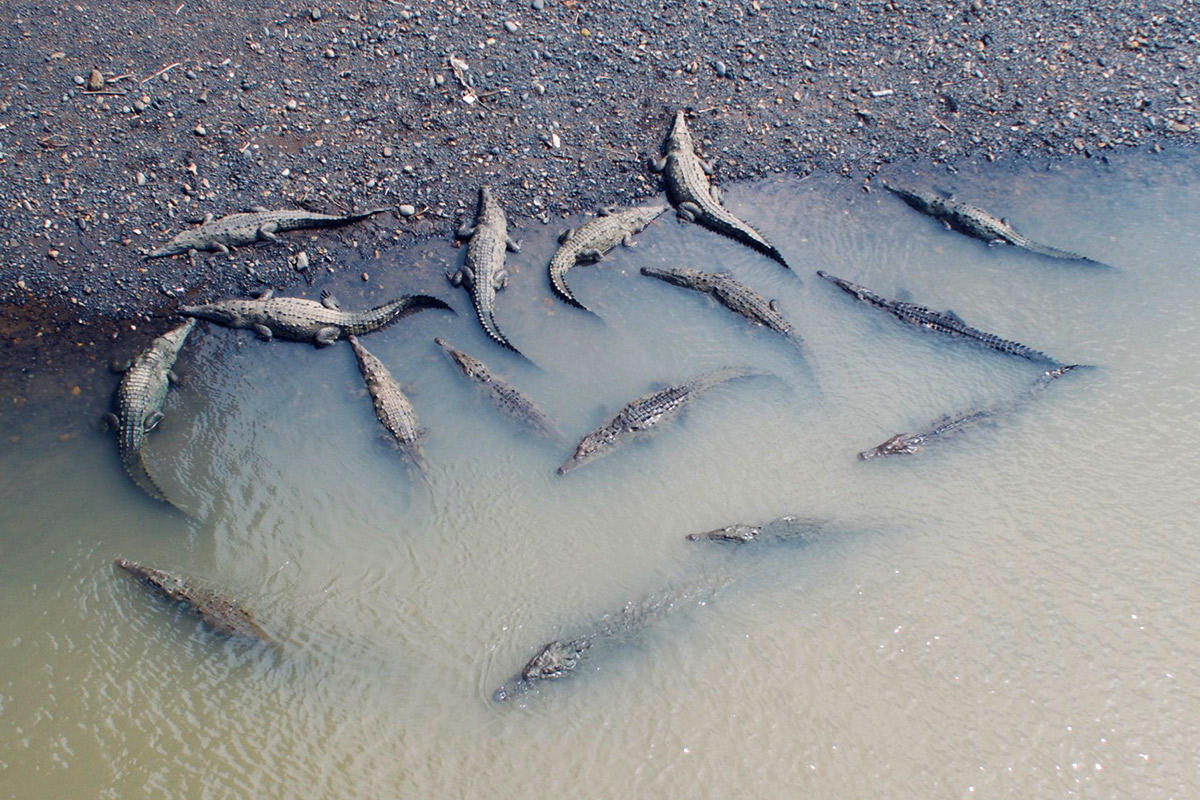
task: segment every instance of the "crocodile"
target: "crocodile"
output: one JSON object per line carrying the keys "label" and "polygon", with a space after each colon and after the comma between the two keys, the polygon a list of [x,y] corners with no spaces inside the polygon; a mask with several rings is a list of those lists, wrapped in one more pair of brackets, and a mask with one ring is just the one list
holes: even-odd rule
{"label": "crocodile", "polygon": [[272,639],[255,620],[253,615],[238,604],[209,589],[192,586],[181,577],[118,557],[114,562],[116,567],[126,572],[157,596],[178,604],[195,614],[211,629],[220,635],[274,644]]}
{"label": "crocodile", "polygon": [[902,321],[928,330],[970,340],[985,347],[1003,353],[1054,366],[1060,363],[1039,351],[1022,344],[970,327],[952,311],[938,312],[917,304],[887,299],[862,286],[819,270],[817,274],[833,283],[847,293],[858,299],[890,313]]}
{"label": "crocodile", "polygon": [[441,338],[436,338],[435,343],[440,346],[467,377],[485,387],[495,405],[508,416],[518,420],[537,433],[554,441],[560,440],[561,436],[553,422],[530,400],[519,391],[496,378],[482,362],[458,350]]}
{"label": "crocodile", "polygon": [[751,525],[737,523],[701,533],[688,534],[685,538],[689,541],[712,541],[732,543],[740,545],[752,542],[775,541],[784,541],[807,542],[817,538],[824,530],[826,524],[818,520],[788,515],[760,525]]}
{"label": "crocodile", "polygon": [[764,374],[737,368],[727,368],[703,374],[683,384],[665,388],[638,398],[627,404],[611,421],[587,434],[579,442],[572,456],[557,469],[560,476],[594,459],[607,454],[632,438],[655,427],[660,423],[678,414],[693,398],[710,389],[731,380]]}
{"label": "crocodile", "polygon": [[676,115],[672,129],[665,142],[665,154],[649,162],[652,171],[663,174],[668,196],[682,219],[699,224],[748,246],[790,269],[780,252],[759,232],[738,218],[722,205],[719,190],[710,184],[711,165],[696,154],[684,113],[681,109]]}
{"label": "crocodile", "polygon": [[151,252],[146,259],[155,259],[181,254],[193,255],[198,251],[229,253],[231,248],[253,244],[259,241],[279,241],[278,233],[296,230],[342,226],[363,220],[388,210],[387,208],[377,208],[362,212],[343,215],[329,215],[300,210],[270,210],[258,207],[250,212],[230,214],[215,220],[212,214],[206,214],[198,227],[180,232],[169,241]]}
{"label": "crocodile", "polygon": [[1067,373],[1084,365],[1066,365],[1044,371],[1029,389],[1016,399],[1012,401],[962,413],[946,416],[934,423],[930,429],[916,434],[896,434],[877,446],[859,453],[859,458],[863,460],[892,455],[910,455],[920,452],[930,441],[959,433],[1001,414],[1014,410],[1041,392],[1052,382]]}
{"label": "crocodile", "polygon": [[387,368],[378,358],[363,347],[356,336],[352,334],[346,337],[355,354],[361,374],[373,402],[376,415],[380,422],[388,431],[401,451],[408,455],[419,470],[424,471],[425,465],[421,444],[424,433],[419,427],[416,411]]}
{"label": "crocodile", "polygon": [[663,269],[644,267],[640,270],[642,275],[656,278],[665,282],[711,295],[719,303],[734,312],[785,337],[793,346],[799,348],[803,342],[795,333],[792,326],[778,311],[778,303],[774,300],[768,301],[749,287],[737,281],[727,272],[711,273],[689,268]]}
{"label": "crocodile", "polygon": [[174,376],[172,369],[187,337],[197,323],[193,318],[156,338],[148,349],[136,357],[125,370],[115,396],[116,412],[106,415],[107,424],[117,433],[119,455],[124,468],[138,487],[155,500],[167,503],[171,502],[146,469],[143,459],[143,448],[147,434],[163,419],[162,407]]}
{"label": "crocodile", "polygon": [[181,307],[180,315],[200,318],[233,328],[251,329],[266,342],[274,338],[311,343],[318,347],[328,346],[344,335],[361,335],[379,330],[410,314],[429,308],[454,310],[442,300],[426,295],[407,295],[365,311],[342,311],[336,300],[326,292],[320,302],[303,298],[273,297],[273,290],[266,290],[256,299],[227,299],[204,305]]}
{"label": "crocodile", "polygon": [[487,186],[481,186],[479,190],[479,204],[475,226],[462,226],[456,233],[459,238],[469,239],[463,266],[454,273],[447,272],[447,277],[454,286],[464,286],[469,293],[482,326],[490,338],[518,355],[522,355],[499,329],[494,318],[496,292],[506,287],[509,277],[505,264],[505,251],[519,252],[520,246],[507,234],[507,216]]}
{"label": "crocodile", "polygon": [[936,193],[902,189],[882,181],[885,189],[901,198],[906,204],[918,211],[941,221],[949,228],[991,244],[1009,244],[1039,255],[1065,260],[1081,261],[1096,264],[1101,263],[1083,255],[1037,243],[1018,233],[1006,219],[997,217],[972,205]]}
{"label": "crocodile", "polygon": [[707,603],[729,580],[661,592],[627,604],[618,612],[603,616],[597,624],[580,636],[554,640],[542,646],[518,673],[493,692],[493,700],[499,703],[517,699],[537,690],[544,684],[560,681],[579,673],[584,665],[600,651],[631,642],[649,627],[671,613]]}
{"label": "crocodile", "polygon": [[588,310],[573,294],[565,282],[565,273],[576,265],[595,263],[601,260],[605,254],[620,244],[633,246],[633,235],[638,233],[669,208],[664,205],[648,205],[620,211],[600,210],[596,219],[589,221],[576,230],[566,229],[559,237],[560,246],[549,263],[549,277],[552,289],[563,301],[583,310]]}

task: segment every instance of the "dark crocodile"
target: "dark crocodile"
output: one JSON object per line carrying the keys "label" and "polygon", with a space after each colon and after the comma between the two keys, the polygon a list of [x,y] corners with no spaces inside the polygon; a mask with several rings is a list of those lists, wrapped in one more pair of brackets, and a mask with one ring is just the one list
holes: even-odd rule
{"label": "dark crocodile", "polygon": [[475,226],[463,226],[457,233],[458,237],[469,239],[464,265],[452,274],[447,272],[447,277],[454,286],[464,286],[469,293],[482,326],[489,337],[506,348],[520,355],[519,351],[498,328],[494,317],[496,292],[507,285],[509,276],[505,266],[505,250],[519,252],[519,245],[510,238],[507,232],[507,218],[501,206],[486,186],[481,186],[479,192],[479,205]]}
{"label": "dark crocodile", "polygon": [[726,584],[708,584],[660,593],[626,604],[619,612],[603,616],[597,625],[580,636],[552,641],[544,645],[522,669],[493,693],[493,701],[500,702],[515,700],[540,688],[543,684],[561,681],[581,672],[584,665],[601,651],[630,643],[654,623],[673,612],[704,604]]}
{"label": "dark crocodile", "polygon": [[198,251],[228,253],[230,248],[253,244],[259,241],[278,241],[278,233],[302,229],[334,227],[361,221],[389,209],[379,208],[359,213],[343,215],[328,215],[299,210],[268,210],[260,208],[248,213],[237,213],[214,219],[212,214],[206,214],[200,226],[179,233],[168,242],[151,252],[146,258],[153,259],[187,253],[191,255]]}
{"label": "dark crocodile", "polygon": [[687,541],[709,541],[726,542],[740,545],[751,542],[782,541],[808,542],[818,538],[826,528],[825,522],[796,516],[785,516],[760,525],[750,525],[738,523],[705,532],[686,535]]}
{"label": "dark crocodile", "polygon": [[737,281],[728,272],[712,273],[689,268],[663,269],[644,267],[640,270],[642,275],[652,277],[679,286],[711,295],[720,304],[758,325],[766,327],[784,337],[795,347],[800,348],[802,339],[795,334],[792,325],[778,312],[776,300],[768,301],[749,287]]}
{"label": "dark crocodile", "polygon": [[155,428],[163,416],[162,407],[174,377],[172,369],[187,337],[195,325],[195,320],[191,319],[155,339],[147,350],[136,357],[125,371],[115,396],[116,411],[107,415],[106,419],[110,427],[116,431],[121,462],[136,485],[152,498],[167,503],[171,502],[146,469],[143,459],[143,449],[147,433]]}
{"label": "dark crocodile", "polygon": [[859,459],[866,460],[883,456],[916,454],[932,441],[960,433],[995,417],[1015,410],[1044,390],[1052,381],[1083,365],[1065,365],[1043,372],[1030,389],[1012,401],[966,412],[946,416],[934,423],[930,429],[916,434],[896,434],[877,446],[859,453]]}
{"label": "dark crocodile", "polygon": [[672,129],[665,142],[664,156],[652,160],[650,166],[653,171],[662,173],[669,198],[676,208],[680,217],[690,222],[694,222],[746,245],[783,265],[790,268],[778,250],[762,234],[730,212],[722,205],[719,190],[710,184],[711,165],[697,157],[683,110],[677,112]]}
{"label": "dark crocodile", "polygon": [[1037,243],[1018,233],[1007,221],[976,207],[936,193],[902,189],[881,182],[885,189],[896,195],[914,209],[942,221],[947,227],[991,244],[1010,244],[1036,254],[1058,259],[1088,262],[1095,264],[1101,263],[1082,255]]}
{"label": "dark crocodile", "polygon": [[927,330],[967,339],[990,349],[1036,362],[1059,366],[1059,362],[1039,351],[1014,341],[1008,340],[969,326],[953,312],[938,312],[917,304],[887,299],[862,286],[819,270],[819,276],[830,281],[847,293],[860,300],[890,313],[902,321]]}
{"label": "dark crocodile", "polygon": [[233,638],[241,638],[273,644],[273,640],[255,620],[253,615],[238,604],[209,589],[192,586],[180,577],[118,557],[114,562],[115,566],[131,575],[140,583],[156,595],[178,604],[200,617],[203,622],[216,633]]}
{"label": "dark crocodile", "polygon": [[367,389],[372,398],[375,412],[380,422],[390,434],[400,450],[407,455],[420,470],[424,471],[425,465],[421,444],[424,435],[419,425],[415,409],[383,363],[361,345],[356,336],[350,335],[346,338],[354,352]]}
{"label": "dark crocodile", "polygon": [[683,384],[662,389],[631,401],[609,422],[584,436],[577,446],[573,455],[557,469],[560,476],[594,459],[605,455],[636,436],[650,430],[663,421],[674,417],[695,397],[712,388],[735,379],[764,374],[737,368],[728,368],[703,374]]}
{"label": "dark crocodile", "polygon": [[325,294],[320,302],[303,298],[275,297],[270,289],[255,299],[227,299],[204,305],[182,307],[179,313],[185,316],[196,317],[229,327],[251,329],[263,340],[270,341],[274,338],[313,343],[318,347],[327,346],[346,335],[361,335],[382,329],[408,315],[430,308],[453,310],[443,301],[429,295],[408,295],[368,310],[358,311],[343,311],[329,294]]}
{"label": "dark crocodile", "polygon": [[559,237],[560,246],[549,263],[549,278],[553,290],[564,301],[580,309],[587,310],[576,298],[565,283],[565,273],[576,265],[594,263],[602,259],[604,254],[621,244],[633,246],[633,236],[641,231],[669,207],[663,205],[637,207],[621,211],[601,211],[596,219],[586,223],[576,230],[567,229]]}
{"label": "dark crocodile", "polygon": [[496,378],[482,362],[458,350],[441,338],[436,338],[435,343],[439,345],[466,376],[486,389],[493,402],[502,412],[519,421],[538,434],[555,441],[560,441],[561,435],[552,421],[530,400],[517,390]]}

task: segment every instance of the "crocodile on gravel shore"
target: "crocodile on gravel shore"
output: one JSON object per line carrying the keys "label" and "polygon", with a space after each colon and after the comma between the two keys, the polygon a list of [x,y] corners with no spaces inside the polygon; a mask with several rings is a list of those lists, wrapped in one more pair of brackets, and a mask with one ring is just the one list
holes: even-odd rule
{"label": "crocodile on gravel shore", "polygon": [[887,299],[862,286],[819,270],[818,276],[827,279],[849,294],[860,300],[890,313],[902,321],[928,330],[967,339],[990,349],[1036,362],[1059,366],[1059,362],[1041,352],[1014,341],[1007,340],[969,326],[953,312],[938,312],[917,304]]}
{"label": "crocodile on gravel shore", "polygon": [[651,160],[650,166],[652,170],[663,174],[667,192],[680,217],[690,222],[694,222],[746,245],[790,269],[780,252],[759,232],[738,218],[722,205],[719,190],[710,184],[711,165],[697,156],[684,113],[681,109],[676,115],[672,129],[665,142],[665,155]]}
{"label": "crocodile on gravel shore", "polygon": [[107,423],[117,434],[120,459],[127,472],[138,487],[151,497],[162,502],[171,502],[149,474],[143,462],[143,448],[146,436],[163,419],[162,407],[174,376],[172,369],[187,337],[195,325],[195,320],[191,319],[154,339],[150,347],[135,358],[125,371],[115,396],[116,412],[106,415]]}
{"label": "crocodile on gravel shore", "polygon": [[620,244],[631,247],[634,243],[633,237],[669,208],[663,205],[637,207],[620,211],[601,210],[596,218],[586,223],[576,230],[567,229],[559,237],[560,246],[549,263],[549,277],[552,289],[564,301],[580,309],[587,310],[576,298],[565,283],[565,273],[574,266],[599,262],[606,253]]}
{"label": "crocodile on gravel shore", "polygon": [[796,516],[785,516],[757,526],[738,523],[705,532],[686,535],[687,541],[712,541],[727,542],[741,545],[754,541],[788,541],[807,542],[815,539],[824,531],[826,524],[820,521]]}
{"label": "crocodile on gravel shore", "polygon": [[1018,233],[1006,219],[997,217],[979,208],[933,192],[901,189],[882,181],[884,188],[901,198],[907,205],[920,212],[939,220],[949,228],[991,244],[1010,244],[1036,254],[1058,259],[1088,262],[1094,264],[1101,264],[1086,256],[1037,243]]}
{"label": "crocodile on gravel shore", "polygon": [[1055,380],[1070,371],[1083,365],[1067,365],[1044,371],[1029,389],[1013,401],[944,417],[936,422],[929,430],[915,434],[896,434],[877,446],[859,453],[859,459],[867,460],[877,457],[896,455],[911,455],[919,452],[932,440],[957,434],[1000,414],[1013,411],[1036,396]]}
{"label": "crocodile on gravel shore", "polygon": [[465,287],[470,295],[480,321],[487,335],[501,345],[517,354],[522,355],[499,329],[494,318],[496,292],[506,287],[509,277],[505,264],[505,251],[519,252],[520,245],[510,238],[507,231],[507,216],[487,186],[481,186],[479,190],[479,204],[475,226],[462,226],[456,233],[459,238],[469,239],[463,266],[454,273],[446,273],[452,285]]}
{"label": "crocodile on gravel shore", "polygon": [[389,209],[381,208],[345,215],[328,215],[299,210],[269,210],[259,207],[250,212],[230,214],[215,220],[212,214],[206,214],[199,227],[183,231],[148,255],[146,259],[156,259],[185,253],[192,255],[197,251],[228,253],[230,248],[253,244],[259,241],[278,241],[278,233],[296,230],[342,226],[363,220]]}
{"label": "crocodile on gravel shore", "polygon": [[674,417],[696,396],[714,387],[732,380],[766,374],[738,368],[727,368],[703,374],[683,384],[662,389],[631,401],[609,422],[584,436],[578,444],[573,455],[558,468],[557,473],[561,475],[594,459],[607,454],[632,438],[653,428],[663,421]]}
{"label": "crocodile on gravel shore", "polygon": [[441,338],[436,338],[435,343],[440,346],[467,377],[485,387],[493,402],[502,412],[523,423],[529,428],[539,434],[554,441],[560,441],[561,435],[552,421],[530,400],[517,390],[496,378],[482,362],[458,350]]}
{"label": "crocodile on gravel shore", "polygon": [[774,300],[768,301],[749,287],[737,281],[727,272],[711,273],[689,268],[663,269],[644,267],[640,270],[642,275],[656,278],[668,283],[711,295],[717,302],[734,312],[785,337],[794,347],[799,348],[803,342],[795,333],[791,325],[777,310],[778,303]]}
{"label": "crocodile on gravel shore", "polygon": [[493,693],[494,702],[504,702],[517,699],[540,688],[543,683],[560,681],[578,673],[581,667],[598,651],[628,643],[666,615],[684,608],[706,604],[728,581],[715,584],[711,583],[659,593],[640,600],[627,603],[619,612],[603,616],[595,628],[580,636],[568,639],[557,639],[544,645],[520,671]]}
{"label": "crocodile on gravel shore", "polygon": [[140,583],[156,595],[178,604],[195,614],[213,631],[224,636],[253,640],[273,644],[273,640],[258,624],[251,613],[236,603],[207,588],[201,588],[190,585],[180,577],[118,557],[114,562],[115,566],[128,573]]}
{"label": "crocodile on gravel shore", "polygon": [[372,399],[377,418],[389,433],[400,450],[408,456],[419,470],[424,471],[425,465],[421,444],[424,432],[420,429],[415,409],[383,363],[361,345],[356,336],[352,334],[346,338],[354,352],[366,387]]}
{"label": "crocodile on gravel shore", "polygon": [[328,346],[347,334],[361,335],[379,330],[410,314],[429,308],[453,310],[448,304],[427,294],[405,296],[368,310],[358,311],[342,311],[332,296],[324,293],[320,302],[302,298],[274,297],[272,290],[267,290],[256,299],[227,299],[204,305],[183,307],[177,312],[184,316],[196,317],[229,327],[251,329],[263,340],[270,341],[274,338],[312,343],[319,347]]}

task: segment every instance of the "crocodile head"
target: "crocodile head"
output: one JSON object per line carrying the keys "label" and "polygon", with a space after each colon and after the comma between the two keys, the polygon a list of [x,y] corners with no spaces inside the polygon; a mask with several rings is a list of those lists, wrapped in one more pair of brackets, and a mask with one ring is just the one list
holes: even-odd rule
{"label": "crocodile head", "polygon": [[198,229],[189,229],[179,233],[170,240],[154,250],[148,255],[146,259],[154,259],[187,253],[194,250],[210,250],[212,246],[208,233],[202,232]]}
{"label": "crocodile head", "polygon": [[717,541],[744,544],[753,540],[761,533],[761,527],[747,525],[738,523],[701,533],[689,534],[686,538],[690,541]]}
{"label": "crocodile head", "polygon": [[921,437],[907,434],[897,434],[874,448],[859,453],[859,459],[866,460],[881,456],[916,454],[921,450]]}
{"label": "crocodile head", "polygon": [[196,322],[196,318],[190,318],[184,323],[162,334],[158,338],[164,340],[172,349],[177,350],[181,347],[184,341],[195,326]]}
{"label": "crocodile head", "polygon": [[561,475],[605,453],[611,449],[616,439],[616,432],[610,424],[604,427],[593,431],[582,438],[572,456],[558,468],[557,473]]}
{"label": "crocodile head", "polygon": [[583,655],[591,646],[591,639],[582,638],[568,641],[556,640],[545,645],[522,669],[519,674],[499,688],[493,694],[493,699],[498,702],[503,702],[532,690],[539,682],[559,680],[568,676],[579,664]]}
{"label": "crocodile head", "polygon": [[691,288],[696,282],[697,271],[684,268],[678,269],[659,269],[648,267],[642,267],[639,272],[644,276],[653,277],[671,284]]}
{"label": "crocodile head", "polygon": [[693,141],[686,120],[685,111],[679,110],[676,114],[672,128],[666,143],[668,152],[673,151],[691,151],[693,147]]}
{"label": "crocodile head", "polygon": [[439,336],[434,342],[444,350],[467,376],[481,382],[490,382],[493,378],[482,363],[453,347]]}
{"label": "crocodile head", "polygon": [[183,306],[177,312],[184,316],[202,319],[232,327],[237,325],[243,316],[232,304],[223,302],[195,306]]}

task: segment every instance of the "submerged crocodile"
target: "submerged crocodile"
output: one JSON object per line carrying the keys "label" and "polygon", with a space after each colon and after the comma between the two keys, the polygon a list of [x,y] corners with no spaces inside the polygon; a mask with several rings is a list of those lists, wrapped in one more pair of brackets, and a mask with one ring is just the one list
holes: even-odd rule
{"label": "submerged crocodile", "polygon": [[556,441],[562,438],[555,425],[534,403],[517,390],[496,378],[482,362],[458,350],[441,338],[436,338],[434,342],[440,346],[467,377],[485,387],[495,405],[508,416],[518,420],[540,435]]}
{"label": "submerged crocodile", "polygon": [[462,226],[457,233],[458,237],[469,239],[464,263],[461,268],[447,277],[454,286],[464,286],[469,293],[482,326],[490,338],[518,355],[522,355],[499,329],[494,318],[496,292],[507,285],[509,276],[505,266],[505,251],[519,252],[520,246],[507,234],[507,216],[487,186],[481,186],[479,192],[479,204],[475,226]]}
{"label": "submerged crocodile", "polygon": [[593,629],[580,636],[568,639],[557,639],[544,645],[520,671],[493,693],[493,701],[500,702],[514,700],[539,688],[543,683],[560,681],[578,673],[590,657],[607,648],[628,643],[663,616],[686,607],[705,604],[724,584],[704,584],[704,585],[660,593],[625,605],[618,613],[605,615]]}
{"label": "submerged crocodile", "polygon": [[237,213],[214,219],[212,214],[206,214],[200,225],[193,229],[183,231],[148,255],[149,260],[187,253],[192,256],[196,251],[229,253],[230,248],[253,244],[259,241],[278,241],[278,233],[296,230],[342,226],[366,219],[389,209],[381,208],[345,215],[328,215],[299,210],[268,210],[260,207],[251,212]]}
{"label": "submerged crocodile", "polygon": [[228,637],[243,638],[272,644],[273,640],[259,625],[250,612],[212,590],[190,585],[180,577],[118,557],[113,564],[127,573],[156,595],[178,604],[195,614],[215,632]]}
{"label": "submerged crocodile", "polygon": [[634,437],[655,427],[660,423],[675,416],[694,398],[705,391],[732,380],[764,374],[737,368],[728,368],[703,374],[683,384],[662,389],[635,399],[625,406],[611,421],[587,434],[581,439],[572,456],[558,468],[557,473],[561,475],[594,459],[607,454]]}
{"label": "submerged crocodile", "polygon": [[326,292],[320,302],[303,298],[273,297],[273,290],[267,290],[256,299],[227,299],[200,306],[185,306],[179,310],[180,315],[200,318],[229,327],[251,329],[263,340],[270,341],[274,338],[312,343],[319,347],[327,346],[346,335],[361,335],[379,330],[410,314],[429,308],[454,310],[442,301],[429,295],[411,295],[402,297],[368,310],[358,311],[342,311],[335,299]]}
{"label": "submerged crocodile", "polygon": [[149,496],[162,502],[171,502],[148,472],[143,462],[143,448],[147,433],[156,427],[163,417],[162,407],[174,376],[172,369],[187,337],[195,325],[195,319],[190,320],[156,338],[148,349],[136,357],[124,372],[115,397],[116,412],[106,415],[107,423],[117,434],[120,459],[130,477]]}
{"label": "submerged crocodile", "polygon": [[576,230],[567,229],[559,237],[560,246],[549,263],[549,278],[553,290],[561,299],[578,308],[588,310],[576,298],[565,283],[565,273],[574,266],[594,263],[601,260],[605,254],[620,244],[631,247],[634,243],[632,237],[668,209],[663,205],[637,207],[621,211],[601,210],[596,219],[586,223]]}
{"label": "submerged crocodile", "polygon": [[705,532],[686,535],[687,541],[714,541],[738,544],[767,541],[790,541],[807,542],[815,539],[825,530],[825,522],[796,516],[785,516],[760,525],[750,525],[737,523]]}
{"label": "submerged crocodile", "polygon": [[844,291],[860,300],[890,313],[902,321],[928,330],[967,339],[990,349],[1036,362],[1059,366],[1059,362],[1039,351],[1014,341],[1007,340],[969,326],[953,312],[938,312],[917,304],[887,299],[862,286],[819,270],[819,276],[832,282]]}
{"label": "submerged crocodile", "polygon": [[795,334],[791,325],[778,311],[778,303],[774,300],[768,301],[749,287],[737,281],[727,272],[711,273],[689,268],[663,269],[643,267],[640,274],[696,291],[709,294],[719,303],[734,312],[785,337],[793,346],[799,348],[803,340]]}
{"label": "submerged crocodile", "polygon": [[1043,372],[1030,389],[1013,401],[984,408],[947,416],[939,420],[928,430],[915,434],[896,434],[877,446],[859,453],[859,459],[866,460],[883,456],[915,454],[919,452],[932,440],[947,437],[961,432],[1001,414],[1013,411],[1043,391],[1050,383],[1070,371],[1083,365],[1065,365]]}
{"label": "submerged crocodile", "polygon": [[759,232],[738,218],[722,205],[719,190],[710,183],[711,165],[699,158],[695,151],[692,137],[687,125],[683,110],[677,112],[672,129],[665,143],[665,155],[652,160],[650,166],[652,170],[663,174],[667,192],[680,217],[690,222],[694,222],[746,245],[776,261],[783,266],[790,268],[778,250]]}
{"label": "submerged crocodile", "polygon": [[882,182],[884,188],[896,195],[914,209],[942,221],[947,227],[991,244],[1010,244],[1036,254],[1058,259],[1100,263],[1086,256],[1037,243],[1018,233],[1006,219],[997,217],[979,208],[936,193],[901,189]]}
{"label": "submerged crocodile", "polygon": [[415,409],[383,363],[360,344],[356,336],[350,334],[347,339],[355,354],[365,384],[372,399],[376,415],[380,422],[388,431],[401,451],[408,455],[419,470],[424,470],[424,457],[421,446],[423,432],[419,426]]}

